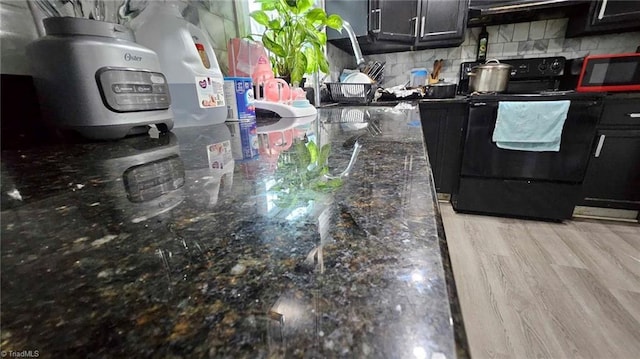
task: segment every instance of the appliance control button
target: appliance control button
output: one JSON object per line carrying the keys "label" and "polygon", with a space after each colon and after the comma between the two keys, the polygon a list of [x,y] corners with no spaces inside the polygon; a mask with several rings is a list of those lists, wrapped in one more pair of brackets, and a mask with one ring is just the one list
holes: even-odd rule
{"label": "appliance control button", "polygon": [[126,96],[115,96],[116,100],[116,103],[120,105],[133,105],[137,104],[137,101],[133,97],[124,95]]}
{"label": "appliance control button", "polygon": [[138,93],[149,93],[153,92],[153,88],[152,85],[135,85],[135,91]]}
{"label": "appliance control button", "polygon": [[557,60],[555,60],[551,65],[551,67],[552,71],[556,72],[560,70],[561,66],[559,61]]}
{"label": "appliance control button", "polygon": [[153,87],[153,93],[165,93],[167,92],[166,87],[167,86],[163,85],[154,84]]}
{"label": "appliance control button", "polygon": [[159,104],[165,104],[169,101],[168,100],[167,96],[163,96],[161,95],[159,96],[155,96],[156,103]]}
{"label": "appliance control button", "polygon": [[162,84],[166,83],[166,82],[163,76],[155,75],[151,75],[150,78],[151,82],[155,84]]}
{"label": "appliance control button", "polygon": [[127,84],[123,84],[119,83],[121,84],[113,84],[111,87],[113,92],[118,93],[133,93],[135,90],[133,85]]}
{"label": "appliance control button", "polygon": [[538,65],[538,70],[539,68],[540,72],[545,72],[547,69],[547,65],[546,63],[542,63]]}
{"label": "appliance control button", "polygon": [[138,104],[151,104],[155,103],[155,96],[138,96]]}

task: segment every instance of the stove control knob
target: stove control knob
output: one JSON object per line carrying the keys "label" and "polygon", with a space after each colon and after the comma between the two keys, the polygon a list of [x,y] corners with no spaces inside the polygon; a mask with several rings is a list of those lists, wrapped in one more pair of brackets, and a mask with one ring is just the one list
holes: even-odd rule
{"label": "stove control knob", "polygon": [[554,61],[551,65],[551,69],[553,72],[557,72],[561,69],[561,65],[559,61],[558,60],[554,60]]}
{"label": "stove control knob", "polygon": [[542,64],[541,62],[538,66],[539,71],[543,73],[547,70],[547,64],[543,62]]}

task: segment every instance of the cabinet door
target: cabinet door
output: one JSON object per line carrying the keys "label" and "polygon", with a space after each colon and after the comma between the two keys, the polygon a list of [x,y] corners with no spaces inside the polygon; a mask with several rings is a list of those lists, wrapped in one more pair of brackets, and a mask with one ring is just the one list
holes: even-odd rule
{"label": "cabinet door", "polygon": [[420,25],[418,41],[423,43],[428,42],[434,42],[446,40],[457,40],[461,43],[463,40],[466,20],[468,7],[468,2],[464,0],[451,0],[447,1],[439,0],[423,0],[421,4],[420,19]]}
{"label": "cabinet door", "polygon": [[640,18],[640,1],[618,0],[599,0],[592,15],[592,24],[596,25],[599,24],[606,24],[633,21],[638,21]]}
{"label": "cabinet door", "polygon": [[378,0],[373,2],[371,17],[371,30],[379,40],[391,40],[406,43],[414,43],[418,30],[418,0]]}
{"label": "cabinet door", "polygon": [[[325,9],[327,14],[339,14],[344,20],[349,22],[357,37],[368,36],[370,23],[374,19],[369,19],[369,22],[366,14],[370,14],[370,5],[368,1],[333,0],[325,0]],[[348,35],[346,31],[339,32],[328,27],[326,30],[328,40],[343,39],[348,39]]]}
{"label": "cabinet door", "polygon": [[462,153],[463,128],[466,121],[466,104],[462,103],[442,104],[420,103],[420,111],[422,127],[428,157],[432,171],[437,193],[452,193],[453,189],[458,183]]}
{"label": "cabinet door", "polygon": [[640,130],[601,130],[597,132],[596,145],[589,163],[583,185],[584,201],[586,205],[602,205],[613,208],[634,209],[640,209]]}

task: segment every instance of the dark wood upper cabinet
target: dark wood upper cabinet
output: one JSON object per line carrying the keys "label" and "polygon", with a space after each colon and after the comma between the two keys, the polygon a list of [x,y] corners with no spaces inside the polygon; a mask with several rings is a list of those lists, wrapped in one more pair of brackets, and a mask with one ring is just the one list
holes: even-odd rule
{"label": "dark wood upper cabinet", "polygon": [[574,13],[570,16],[567,30],[566,37],[575,37],[579,36],[600,34],[613,33],[624,31],[640,30],[640,1],[618,0],[597,0],[581,6],[577,6]]}
{"label": "dark wood upper cabinet", "polygon": [[372,13],[376,28],[372,29],[377,40],[385,40],[396,41],[410,44],[414,44],[417,33],[419,19],[418,15],[419,7],[419,0],[406,0],[388,1],[381,0],[375,1],[376,5],[373,9]]}
{"label": "dark wood upper cabinet", "polygon": [[[441,47],[448,47],[457,46],[463,42],[468,6],[468,0],[372,0],[367,1],[327,0],[325,4],[327,13],[337,13],[350,23],[356,32],[360,46],[364,54],[369,54]],[[328,28],[327,33],[329,41],[346,51],[351,52],[351,46],[346,33],[341,34]],[[361,30],[366,27],[366,34]]]}
{"label": "dark wood upper cabinet", "polygon": [[436,44],[441,43],[445,43],[450,46],[456,46],[463,42],[468,9],[468,1],[462,1],[422,0],[421,4],[420,19],[420,27],[418,37],[418,45],[431,43]]}
{"label": "dark wood upper cabinet", "polygon": [[640,1],[631,1],[627,0],[623,1],[603,0],[598,0],[595,5],[595,10],[592,16],[592,24],[596,25],[601,24],[614,24],[622,22],[638,22],[640,19]]}

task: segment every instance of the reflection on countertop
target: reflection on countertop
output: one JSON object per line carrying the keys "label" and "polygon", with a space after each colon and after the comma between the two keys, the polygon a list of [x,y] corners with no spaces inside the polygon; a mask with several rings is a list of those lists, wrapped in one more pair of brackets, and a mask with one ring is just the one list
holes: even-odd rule
{"label": "reflection on countertop", "polygon": [[[318,118],[310,123],[264,136],[259,159],[231,162],[228,129],[223,125],[176,130],[171,133],[140,136],[113,142],[56,145],[2,152],[1,259],[3,350],[38,349],[41,357],[257,357],[358,357],[451,358],[467,356],[466,343],[429,167],[425,154],[417,110],[395,111],[390,108],[371,106],[321,109]],[[352,159],[353,147],[345,144],[354,137],[361,149],[349,175],[335,182],[323,175],[341,172]]]}

